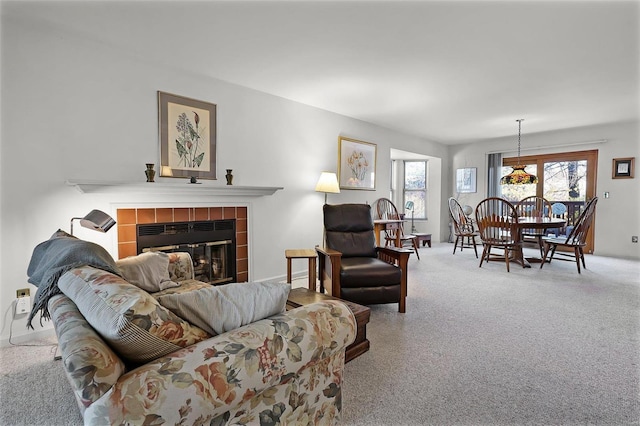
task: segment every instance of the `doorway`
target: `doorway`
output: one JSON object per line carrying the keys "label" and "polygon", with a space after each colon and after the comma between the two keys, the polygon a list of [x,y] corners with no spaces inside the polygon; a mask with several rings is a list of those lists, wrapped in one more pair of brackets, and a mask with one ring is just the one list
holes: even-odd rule
{"label": "doorway", "polygon": [[[552,205],[556,205],[552,213],[565,218],[567,223],[565,228],[553,231],[557,235],[567,235],[588,201],[596,195],[597,160],[598,154],[597,150],[571,152],[520,157],[520,164],[527,165],[527,171],[538,176],[538,183],[534,185],[505,185],[501,187],[502,196],[511,201],[517,201],[529,196],[535,195],[546,198]],[[503,158],[503,168],[501,176],[509,173],[512,166],[517,165],[517,157]],[[585,252],[592,254],[594,249],[594,223],[589,232],[586,243]]]}

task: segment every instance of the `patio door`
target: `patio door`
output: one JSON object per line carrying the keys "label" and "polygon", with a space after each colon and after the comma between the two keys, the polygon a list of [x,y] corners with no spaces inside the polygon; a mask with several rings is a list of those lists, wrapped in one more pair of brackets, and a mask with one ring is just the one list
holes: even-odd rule
{"label": "patio door", "polygon": [[[520,157],[520,163],[527,165],[527,171],[538,176],[538,183],[534,185],[503,185],[501,189],[503,197],[511,201],[517,201],[528,196],[536,195],[546,198],[552,205],[558,203],[557,210],[553,213],[565,217],[567,221],[567,228],[557,232],[568,234],[584,207],[585,203],[596,195],[597,150],[583,151]],[[503,166],[502,175],[508,174],[517,161],[516,157],[503,158]],[[586,253],[593,253],[594,247],[594,223],[591,228],[587,240]],[[564,205],[564,210],[560,205]]]}

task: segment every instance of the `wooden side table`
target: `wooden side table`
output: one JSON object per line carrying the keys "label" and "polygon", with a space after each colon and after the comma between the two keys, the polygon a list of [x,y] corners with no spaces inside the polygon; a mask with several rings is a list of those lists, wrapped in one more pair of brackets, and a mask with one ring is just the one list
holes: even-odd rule
{"label": "wooden side table", "polygon": [[314,249],[287,249],[285,252],[285,256],[287,260],[287,283],[292,283],[292,266],[291,268],[292,259],[303,258],[308,258],[308,288],[313,291],[316,291],[316,264],[317,254]]}
{"label": "wooden side table", "polygon": [[345,363],[353,359],[368,351],[370,347],[370,342],[366,336],[366,326],[370,319],[370,308],[348,301],[340,299],[300,287],[296,288],[290,290],[286,306],[287,310],[326,300],[339,300],[345,303],[353,313],[356,319],[357,324],[356,337],[353,343],[346,348],[345,357]]}
{"label": "wooden side table", "polygon": [[414,235],[417,239],[418,245],[421,241],[423,248],[427,243],[430,248],[431,246],[431,234],[423,233],[411,233],[411,235]]}

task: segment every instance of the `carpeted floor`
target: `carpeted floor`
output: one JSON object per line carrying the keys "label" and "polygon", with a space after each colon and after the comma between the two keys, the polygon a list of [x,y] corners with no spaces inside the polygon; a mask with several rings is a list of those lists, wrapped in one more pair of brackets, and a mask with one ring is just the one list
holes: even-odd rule
{"label": "carpeted floor", "polygon": [[554,261],[543,268],[522,269],[518,264],[507,273],[504,263],[491,262],[480,267],[471,249],[451,255],[451,244],[440,244],[431,249],[421,249],[421,261],[412,257],[406,314],[397,314],[397,305],[374,305],[368,329],[372,350],[346,365],[344,392],[344,422],[350,425],[517,425],[638,424],[640,420],[639,373],[640,263],[592,256],[586,258],[588,269],[578,276],[575,263]]}
{"label": "carpeted floor", "polygon": [[[452,245],[444,243],[420,249],[422,260],[410,259],[409,291],[406,314],[398,314],[396,305],[373,306],[368,331],[372,349],[346,365],[343,392],[343,424],[348,425],[577,425],[587,424],[618,425],[640,424],[640,262],[587,256],[587,269],[579,276],[574,263],[556,261],[542,268],[523,269],[516,265],[507,273],[504,263],[492,262],[480,268],[472,250],[451,254]],[[0,386],[0,425],[81,425],[82,421],[60,364],[53,361],[52,347],[11,347],[0,350],[1,381]]]}

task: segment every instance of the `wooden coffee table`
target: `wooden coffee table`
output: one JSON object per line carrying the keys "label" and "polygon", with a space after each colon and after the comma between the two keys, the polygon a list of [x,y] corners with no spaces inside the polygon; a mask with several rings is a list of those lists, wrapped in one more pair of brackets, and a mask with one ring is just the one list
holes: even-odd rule
{"label": "wooden coffee table", "polygon": [[345,361],[348,362],[353,359],[368,351],[370,347],[370,343],[366,336],[366,326],[370,319],[370,309],[367,307],[310,290],[306,288],[292,288],[287,301],[287,310],[293,309],[302,306],[317,302],[329,300],[340,300],[348,306],[355,316],[357,324],[356,337],[354,342],[346,348],[346,352]]}

